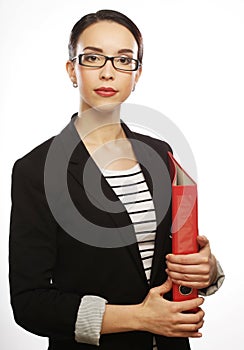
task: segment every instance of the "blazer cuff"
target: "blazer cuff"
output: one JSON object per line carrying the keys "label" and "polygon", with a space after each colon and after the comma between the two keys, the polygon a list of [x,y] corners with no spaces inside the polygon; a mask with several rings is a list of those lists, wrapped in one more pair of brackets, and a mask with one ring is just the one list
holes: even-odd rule
{"label": "blazer cuff", "polygon": [[82,298],[78,311],[77,318],[75,326],[75,340],[80,343],[85,343],[99,346],[100,335],[102,322],[103,317],[107,301],[103,298],[96,296],[91,295],[87,295]]}

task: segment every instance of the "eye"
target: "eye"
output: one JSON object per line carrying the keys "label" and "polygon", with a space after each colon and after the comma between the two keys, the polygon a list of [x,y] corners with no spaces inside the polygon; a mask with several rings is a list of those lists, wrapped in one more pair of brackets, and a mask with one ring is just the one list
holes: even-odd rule
{"label": "eye", "polygon": [[132,58],[126,57],[127,56],[122,56],[117,58],[117,62],[123,65],[130,65],[132,62]]}
{"label": "eye", "polygon": [[101,61],[101,57],[99,55],[93,54],[86,54],[83,56],[83,60],[84,62],[95,63],[99,63]]}

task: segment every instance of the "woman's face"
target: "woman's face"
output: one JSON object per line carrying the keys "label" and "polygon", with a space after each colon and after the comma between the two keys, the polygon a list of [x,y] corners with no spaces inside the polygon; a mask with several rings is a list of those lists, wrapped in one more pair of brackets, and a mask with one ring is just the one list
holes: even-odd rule
{"label": "woman's face", "polygon": [[[77,58],[73,63],[68,63],[68,71],[72,81],[77,82],[80,93],[82,112],[91,108],[98,110],[109,110],[119,105],[128,98],[141,73],[141,67],[136,71],[119,71],[114,68],[111,61],[107,61],[104,67],[98,68],[92,68],[79,65]],[[79,38],[77,45],[77,55],[84,53],[102,54],[108,56],[125,56],[137,59],[138,45],[132,33],[125,27],[115,22],[103,21],[91,25],[83,31]],[[114,90],[111,93],[103,88],[109,88]]]}

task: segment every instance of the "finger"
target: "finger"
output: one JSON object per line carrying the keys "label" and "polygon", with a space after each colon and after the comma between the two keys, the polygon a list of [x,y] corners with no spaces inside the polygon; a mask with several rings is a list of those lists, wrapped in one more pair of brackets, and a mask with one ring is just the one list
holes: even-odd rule
{"label": "finger", "polygon": [[154,287],[153,290],[157,293],[161,295],[163,295],[170,291],[172,288],[172,281],[169,277],[163,284],[157,287]]}
{"label": "finger", "polygon": [[199,271],[198,270],[196,274],[192,273],[182,272],[173,271],[169,269],[166,269],[166,272],[168,275],[172,280],[174,283],[174,280],[190,282],[205,282],[209,281],[210,275],[209,271],[202,271],[204,272]]}
{"label": "finger", "polygon": [[196,282],[195,281],[191,281],[187,282],[189,281],[176,280],[172,280],[173,283],[178,285],[182,285],[182,286],[191,288],[196,289],[200,289],[207,288],[209,285],[209,283],[204,281],[200,281]]}
{"label": "finger", "polygon": [[196,324],[202,321],[204,317],[205,314],[203,310],[199,307],[199,311],[198,311],[195,313],[180,313],[179,317],[178,322],[182,324]]}
{"label": "finger", "polygon": [[[167,267],[171,272],[175,272],[185,274],[194,274],[196,275],[209,274],[210,270],[209,264],[205,263],[194,265],[184,265],[167,262]],[[206,260],[208,259],[203,259]]]}
{"label": "finger", "polygon": [[207,245],[209,245],[209,241],[206,236],[202,235],[198,235],[200,236],[197,236],[197,241],[200,247],[201,248]]}
{"label": "finger", "polygon": [[184,254],[186,255],[178,254],[168,254],[166,257],[166,262],[167,264],[170,263],[182,265],[195,265],[204,264],[208,262],[208,257],[200,253],[194,253],[192,254]]}
{"label": "finger", "polygon": [[203,327],[204,321],[205,320],[202,320],[197,323],[186,324],[182,324],[177,327],[177,331],[182,332],[197,332]]}
{"label": "finger", "polygon": [[[198,331],[203,327],[204,321],[203,319],[204,313],[202,310],[197,314],[200,314],[196,316],[195,314],[181,314],[183,318],[184,316],[186,322],[184,322],[172,325],[171,333],[170,336],[181,337],[201,337],[202,333]],[[188,320],[186,320],[187,316]]]}
{"label": "finger", "polygon": [[191,338],[198,338],[202,337],[202,333],[197,331],[198,332],[176,332],[171,336],[176,337]]}
{"label": "finger", "polygon": [[204,301],[204,298],[200,297],[199,297],[197,298],[196,298],[189,300],[178,302],[174,302],[172,303],[176,304],[176,309],[177,307],[178,312],[185,312],[191,310],[196,309],[202,305]]}
{"label": "finger", "polygon": [[163,333],[160,331],[160,327],[158,327],[158,329],[153,331],[157,334],[169,336],[167,337],[173,337],[194,338],[199,338],[203,335],[202,334],[199,330],[201,328],[201,324],[198,329],[198,326],[194,327],[195,326],[189,327],[187,328],[192,329],[197,329],[194,331],[187,331],[183,326],[180,330],[173,328],[175,329],[169,329],[165,334],[165,330]]}

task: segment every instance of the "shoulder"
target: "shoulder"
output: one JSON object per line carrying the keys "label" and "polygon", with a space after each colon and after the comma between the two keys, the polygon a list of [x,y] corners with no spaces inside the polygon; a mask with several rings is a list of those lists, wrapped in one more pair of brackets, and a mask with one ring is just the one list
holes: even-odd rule
{"label": "shoulder", "polygon": [[134,134],[136,138],[150,146],[160,153],[160,154],[169,152],[173,153],[171,146],[165,141],[157,138],[155,137],[149,136],[149,135],[136,132],[133,131]]}
{"label": "shoulder", "polygon": [[12,171],[15,173],[17,172],[19,176],[22,175],[26,176],[31,179],[31,174],[44,172],[43,171],[48,151],[52,142],[54,138],[54,136],[38,145],[26,154],[14,162]]}

